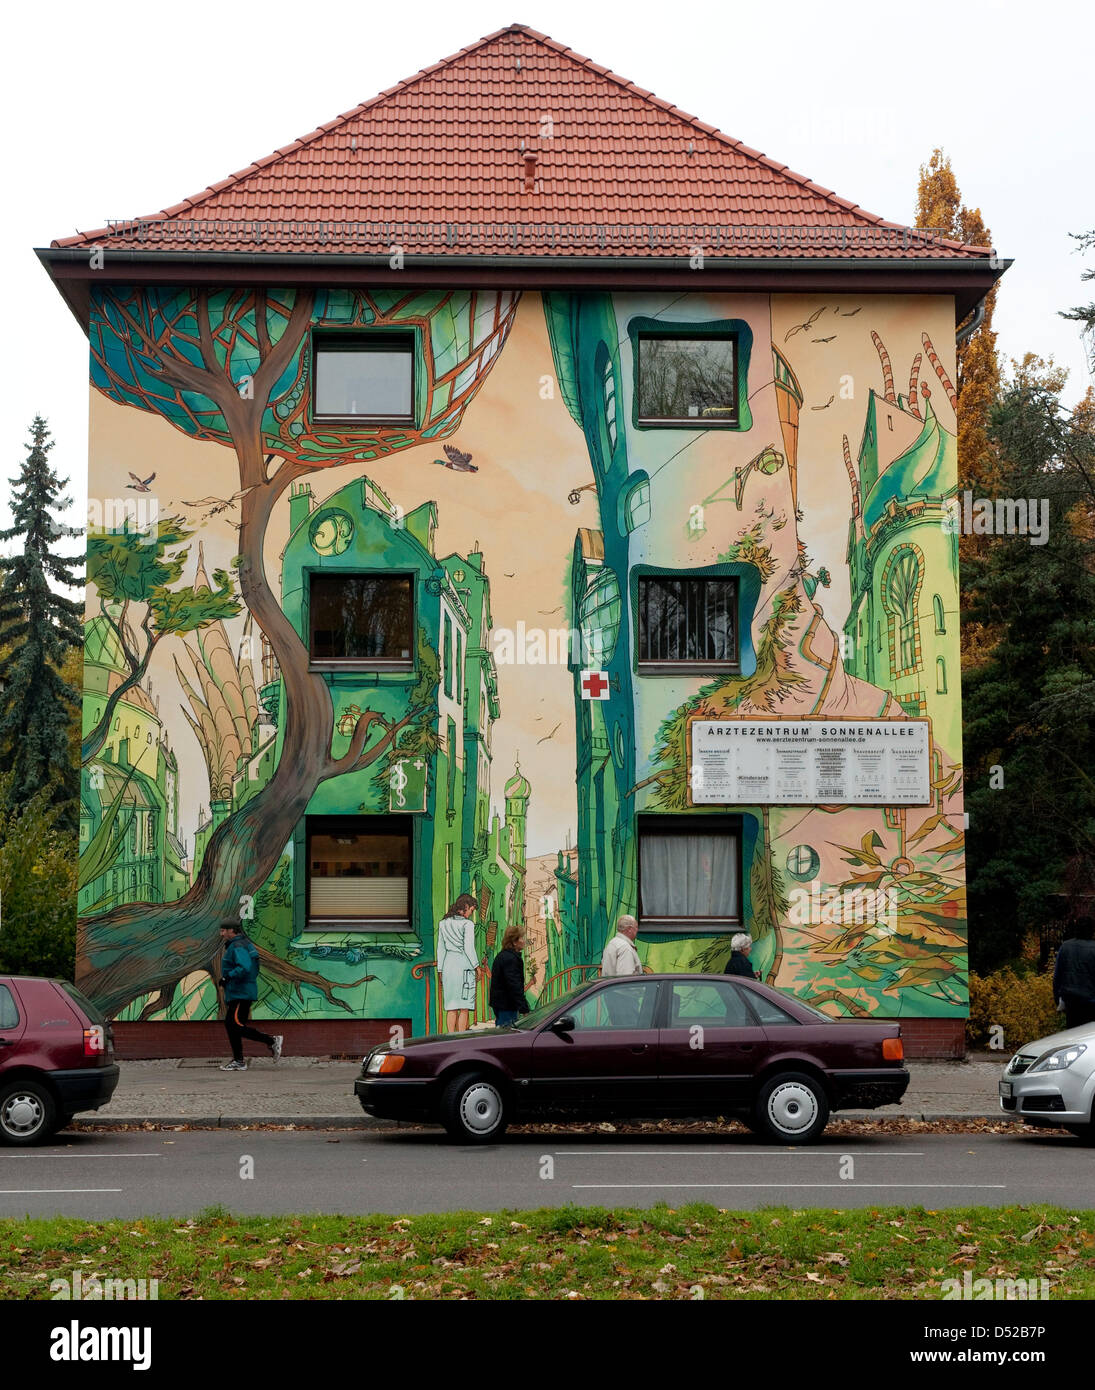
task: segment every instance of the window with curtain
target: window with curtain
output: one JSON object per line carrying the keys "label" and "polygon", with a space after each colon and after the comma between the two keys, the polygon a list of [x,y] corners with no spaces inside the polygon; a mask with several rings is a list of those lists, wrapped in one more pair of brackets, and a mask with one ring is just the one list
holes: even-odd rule
{"label": "window with curtain", "polygon": [[309,818],[306,828],[307,850],[308,925],[313,928],[356,926],[409,930],[410,922],[411,832],[409,822],[398,817],[360,817],[339,819]]}
{"label": "window with curtain", "polygon": [[666,819],[641,817],[639,831],[639,912],[641,923],[685,930],[706,926],[719,927],[740,923],[742,916],[741,891],[741,825],[736,818],[687,817]]}

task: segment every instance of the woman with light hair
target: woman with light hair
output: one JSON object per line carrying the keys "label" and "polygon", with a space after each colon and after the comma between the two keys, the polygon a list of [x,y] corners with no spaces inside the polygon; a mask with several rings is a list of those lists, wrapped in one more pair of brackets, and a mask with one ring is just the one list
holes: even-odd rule
{"label": "woman with light hair", "polygon": [[750,964],[749,955],[753,943],[750,935],[742,932],[734,935],[731,939],[731,955],[723,973],[744,976],[751,979],[760,979]]}

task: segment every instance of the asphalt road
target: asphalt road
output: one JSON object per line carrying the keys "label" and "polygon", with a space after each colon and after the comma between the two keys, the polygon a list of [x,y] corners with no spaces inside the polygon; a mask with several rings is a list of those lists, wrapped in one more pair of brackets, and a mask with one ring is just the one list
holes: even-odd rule
{"label": "asphalt road", "polygon": [[1050,1203],[1081,1209],[1095,1207],[1095,1153],[1068,1136],[1047,1133],[830,1137],[812,1148],[780,1148],[734,1132],[721,1139],[675,1136],[656,1143],[618,1135],[549,1133],[509,1136],[496,1146],[472,1148],[451,1144],[439,1130],[211,1131],[78,1134],[52,1146],[26,1151],[0,1148],[0,1217],[68,1215],[94,1219],[192,1215],[215,1203],[241,1215],[320,1212],[352,1214],[487,1211],[572,1204],[612,1207],[700,1201],[737,1210],[777,1205],[845,1208],[891,1204],[929,1207]]}

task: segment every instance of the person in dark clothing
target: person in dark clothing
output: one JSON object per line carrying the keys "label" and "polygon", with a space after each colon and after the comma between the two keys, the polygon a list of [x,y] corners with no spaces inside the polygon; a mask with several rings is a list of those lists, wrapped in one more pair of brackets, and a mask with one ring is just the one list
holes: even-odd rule
{"label": "person in dark clothing", "polygon": [[1095,921],[1090,917],[1082,917],[1075,922],[1069,938],[1063,942],[1057,954],[1053,978],[1054,998],[1064,1003],[1067,1030],[1095,1022],[1095,939]]}
{"label": "person in dark clothing", "polygon": [[521,954],[525,941],[520,927],[510,925],[505,931],[501,948],[494,960],[492,968],[489,1001],[499,1027],[514,1026],[519,1015],[529,1012],[525,991],[533,984],[532,979],[525,981]]}
{"label": "person in dark clothing", "polygon": [[751,936],[745,933],[739,933],[732,937],[731,943],[732,953],[726,965],[724,973],[744,976],[751,979],[758,979],[759,977],[750,964],[749,955],[753,943]]}
{"label": "person in dark clothing", "polygon": [[259,971],[258,952],[253,943],[243,934],[242,928],[236,921],[226,921],[220,927],[221,939],[225,944],[222,962],[222,976],[226,1005],[225,1026],[233,1056],[231,1061],[222,1065],[221,1070],[240,1071],[248,1069],[242,1052],[242,1039],[246,1038],[269,1046],[276,1063],[282,1055],[283,1035],[267,1035],[249,1025],[251,1004],[257,999],[257,983]]}

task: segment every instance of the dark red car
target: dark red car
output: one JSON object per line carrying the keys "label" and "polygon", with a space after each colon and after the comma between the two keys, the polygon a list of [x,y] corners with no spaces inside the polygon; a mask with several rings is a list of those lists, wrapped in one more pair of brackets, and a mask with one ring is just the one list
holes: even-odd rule
{"label": "dark red car", "polygon": [[109,1102],[119,1079],[119,1069],[113,1060],[113,1035],[108,1020],[72,985],[62,980],[20,976],[0,976],[0,1143],[27,1145],[43,1141],[67,1125],[77,1112],[96,1109]]}
{"label": "dark red car", "polygon": [[832,1018],[765,985],[737,977],[710,975],[649,975],[588,982],[525,1015],[516,1026],[410,1039],[399,1049],[379,1047],[366,1057],[355,1090],[365,1112],[378,1117],[439,1122],[461,1142],[494,1142],[510,1122],[565,1117],[585,1119],[732,1116],[772,1141],[788,1145],[817,1140],[834,1109],[875,1107],[900,1101],[909,1083],[898,1024]]}

